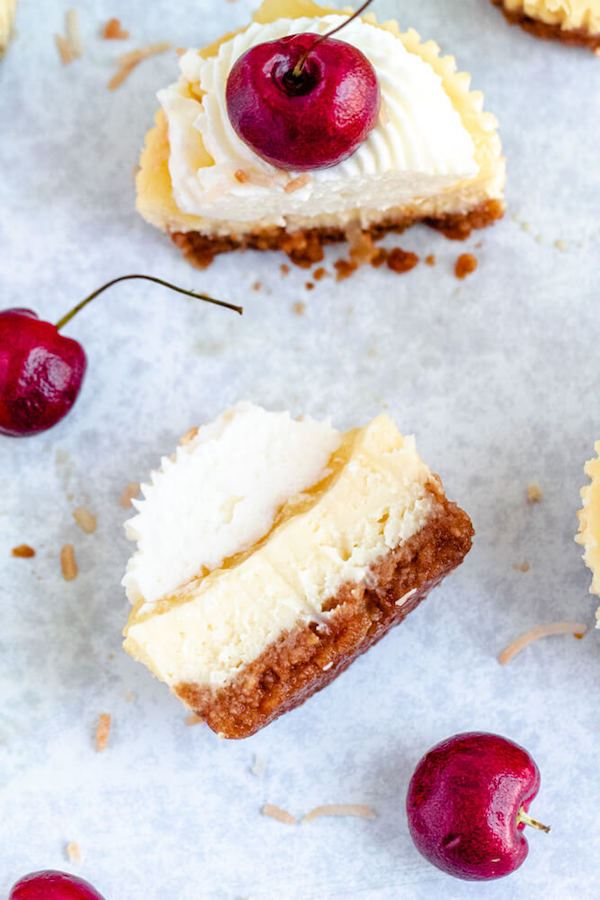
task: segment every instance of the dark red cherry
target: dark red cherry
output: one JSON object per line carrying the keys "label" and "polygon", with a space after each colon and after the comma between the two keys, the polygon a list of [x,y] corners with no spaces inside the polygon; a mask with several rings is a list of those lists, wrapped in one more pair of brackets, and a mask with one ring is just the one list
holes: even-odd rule
{"label": "dark red cherry", "polygon": [[545,831],[550,829],[528,816],[529,806],[539,790],[540,776],[536,763],[525,749],[507,739],[495,734],[475,732],[456,735],[435,746],[421,759],[410,782],[406,804],[409,829],[417,849],[434,865],[451,875],[468,880],[485,880],[498,878],[514,871],[522,864],[528,854],[528,844],[523,832],[526,824]]}
{"label": "dark red cherry", "polygon": [[63,336],[59,331],[76,313],[107,288],[120,281],[132,279],[143,279],[157,283],[176,291],[242,313],[241,308],[170,284],[160,279],[143,275],[127,275],[116,279],[103,286],[81,302],[55,325],[39,319],[36,313],[29,309],[16,308],[0,311],[0,433],[9,436],[28,436],[47,430],[59,422],[69,411],[77,399],[86,369],[86,357],[83,349],[77,341]]}
{"label": "dark red cherry", "polygon": [[53,870],[47,870],[32,873],[20,879],[12,888],[8,900],[104,900],[101,894],[86,881],[73,875]]}
{"label": "dark red cherry", "polygon": [[277,167],[294,170],[317,169],[336,165],[354,153],[376,124],[380,105],[379,85],[372,65],[362,52],[346,42],[310,33],[303,33],[260,44],[250,49],[237,60],[230,73],[226,88],[226,99],[229,118],[238,136],[261,157]]}
{"label": "dark red cherry", "polygon": [[0,433],[13,436],[31,435],[48,429],[61,420],[71,408],[77,398],[86,369],[86,357],[80,343],[60,334],[54,324],[40,320],[32,310],[10,309],[0,312]]}

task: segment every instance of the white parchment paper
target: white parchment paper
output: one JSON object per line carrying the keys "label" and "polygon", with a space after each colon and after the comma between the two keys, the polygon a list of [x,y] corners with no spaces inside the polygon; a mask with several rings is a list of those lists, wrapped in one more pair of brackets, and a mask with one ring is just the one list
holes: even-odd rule
{"label": "white parchment paper", "polygon": [[[509,172],[507,218],[459,246],[422,227],[385,241],[437,259],[403,276],[368,268],[341,284],[329,277],[307,292],[307,271],[281,276],[279,255],[239,254],[219,258],[206,273],[189,268],[166,238],[145,224],[134,212],[133,170],[156,107],[154,92],[177,76],[174,52],[142,63],[116,94],[105,90],[120,52],[157,40],[198,47],[247,22],[254,2],[105,0],[78,2],[85,56],[62,68],[51,35],[64,29],[65,2],[21,0],[17,36],[0,68],[0,286],[3,306],[30,306],[52,321],[110,277],[143,270],[245,305],[244,318],[138,283],[125,284],[100,298],[65,330],[86,347],[90,367],[77,408],[58,428],[30,440],[0,439],[0,896],[23,873],[48,866],[76,871],[96,884],[108,900],[195,900],[199,898],[546,898],[597,897],[600,798],[597,689],[600,666],[598,636],[547,638],[502,669],[495,655],[529,626],[564,618],[594,622],[588,575],[573,540],[584,463],[600,434],[598,330],[600,60],[592,54],[534,40],[506,22],[487,0],[376,1],[378,16],[395,16],[455,54],[499,118]],[[474,519],[476,542],[463,567],[398,628],[325,691],[248,741],[224,742],[203,726],[185,727],[185,712],[167,690],[121,651],[121,631],[129,611],[119,582],[129,553],[118,499],[126,482],[142,480],[185,431],[241,399],[331,418],[343,430],[387,409],[405,433],[416,433],[420,452]],[[405,789],[417,760],[432,744],[460,730],[495,730],[528,747],[542,771],[542,787],[532,812],[553,827],[550,835],[530,833],[530,856],[519,872],[501,882],[478,886],[449,879],[422,859],[409,841],[404,812]],[[290,828],[259,815],[267,801],[301,816],[317,804],[359,802],[375,808],[376,820],[324,819]],[[58,556],[63,543],[74,543],[80,574],[71,584],[62,580]],[[107,752],[96,753],[93,732],[101,712],[111,712],[113,725]],[[115,15],[132,34],[129,42],[102,42],[98,29]],[[476,253],[480,268],[462,283],[453,276],[454,261],[465,250]],[[82,534],[71,517],[80,503],[99,516],[96,534]],[[37,550],[33,560],[12,559],[9,550],[25,541]],[[70,865],[63,850],[70,840],[81,844],[83,863]],[[539,505],[525,502],[526,486],[534,480],[544,493]],[[327,252],[327,268],[343,254],[339,248]]]}

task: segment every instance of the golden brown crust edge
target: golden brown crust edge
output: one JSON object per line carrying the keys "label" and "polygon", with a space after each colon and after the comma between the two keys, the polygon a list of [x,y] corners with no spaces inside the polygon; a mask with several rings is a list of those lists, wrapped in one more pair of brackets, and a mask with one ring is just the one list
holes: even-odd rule
{"label": "golden brown crust edge", "polygon": [[492,3],[500,8],[506,20],[512,25],[518,25],[526,31],[536,37],[547,40],[555,40],[569,45],[584,46],[595,52],[600,49],[600,34],[592,34],[584,28],[576,29],[563,29],[560,24],[550,24],[528,16],[523,12],[507,10],[504,6],[503,0],[491,0]]}
{"label": "golden brown crust edge", "polygon": [[[308,268],[323,259],[323,245],[341,242],[347,239],[346,231],[341,228],[324,228],[304,229],[289,233],[283,228],[274,227],[265,230],[238,235],[219,236],[206,235],[196,231],[172,233],[170,238],[183,252],[187,260],[199,268],[206,268],[211,264],[216,255],[238,249],[269,250],[280,250],[287,254],[291,261],[302,268]],[[445,215],[438,217],[421,217],[413,216],[393,217],[362,230],[376,240],[391,232],[400,233],[414,224],[423,223],[443,233],[450,239],[465,240],[473,230],[485,227],[503,217],[505,208],[503,201],[498,199],[488,199],[467,213]]]}
{"label": "golden brown crust edge", "polygon": [[[334,611],[324,624],[303,625],[286,634],[243,670],[232,683],[217,691],[193,684],[178,684],[173,691],[221,737],[236,739],[250,736],[284,713],[298,706],[333,680],[357,658],[385,635],[391,627],[400,623],[442,579],[461,563],[471,546],[473,529],[468,515],[455,504],[447,501],[437,483],[430,485],[436,494],[436,506],[426,525],[414,536],[387,554],[373,566],[368,580],[357,585],[345,585],[327,605],[326,611]],[[408,594],[406,600],[398,605],[398,600]]]}

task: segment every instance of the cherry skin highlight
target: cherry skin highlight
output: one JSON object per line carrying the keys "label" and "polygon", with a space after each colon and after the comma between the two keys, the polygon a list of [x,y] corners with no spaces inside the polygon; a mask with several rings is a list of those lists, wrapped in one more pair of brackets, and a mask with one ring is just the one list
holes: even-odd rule
{"label": "cherry skin highlight", "polygon": [[72,875],[52,870],[47,870],[32,873],[20,879],[12,888],[8,900],[104,900],[101,894],[85,880]]}
{"label": "cherry skin highlight", "polygon": [[226,87],[226,100],[229,119],[238,136],[262,158],[277,167],[301,171],[334,166],[353,154],[376,124],[379,112],[380,94],[377,78],[372,65],[362,52],[348,43],[330,38],[320,41],[320,35],[303,33],[256,45],[241,56],[232,67]]}
{"label": "cherry skin highlight", "polygon": [[474,732],[456,735],[433,747],[420,761],[409,784],[406,805],[410,834],[418,850],[434,865],[451,875],[466,880],[485,880],[499,878],[514,871],[523,863],[528,853],[528,843],[522,832],[526,824],[545,830],[550,830],[529,817],[527,811],[539,788],[540,778],[537,765],[524,748],[498,735]]}
{"label": "cherry skin highlight", "polygon": [[55,325],[39,319],[34,311],[23,309],[8,309],[0,313],[0,433],[12,436],[24,436],[42,432],[58,423],[69,411],[77,398],[86,369],[86,357],[83,349],[77,341],[61,335]]}

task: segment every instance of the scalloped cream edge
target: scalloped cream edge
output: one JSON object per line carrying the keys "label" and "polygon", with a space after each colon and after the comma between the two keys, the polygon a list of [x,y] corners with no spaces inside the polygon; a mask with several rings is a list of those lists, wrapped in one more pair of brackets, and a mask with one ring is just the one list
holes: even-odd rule
{"label": "scalloped cream edge", "polygon": [[[470,90],[471,78],[470,73],[458,72],[454,56],[442,56],[439,45],[433,40],[423,42],[414,28],[401,34],[397,21],[391,20],[380,24],[372,13],[362,17],[367,22],[390,32],[401,40],[408,51],[421,57],[441,78],[444,89],[450,98],[475,146],[475,159],[480,171],[475,178],[464,181],[452,191],[443,195],[444,200],[457,195],[456,208],[449,208],[446,203],[436,205],[436,197],[413,208],[402,207],[401,214],[430,215],[469,211],[488,199],[502,199],[505,180],[505,161],[501,154],[501,142],[497,132],[498,122],[494,115],[483,110],[483,92]],[[182,213],[175,203],[168,166],[169,148],[166,116],[161,108],[155,115],[155,126],[148,132],[136,180],[137,192],[136,207],[145,220],[164,231],[196,231],[208,234],[232,231],[236,223],[217,223],[207,218]],[[341,12],[333,8],[321,8],[310,0],[265,0],[253,17],[256,22],[264,24],[282,18],[300,18],[306,16],[321,16]],[[203,59],[216,55],[221,44],[244,29],[224,35],[221,39],[200,52]],[[198,134],[198,154],[207,166],[213,163]],[[306,217],[306,222],[295,222],[297,228],[318,224],[317,217]],[[242,233],[251,229],[245,224],[238,227]]]}
{"label": "scalloped cream edge", "polygon": [[[583,486],[580,493],[583,505],[578,514],[580,524],[579,531],[575,538],[576,542],[584,547],[583,559],[592,573],[592,581],[589,592],[600,596],[600,441],[596,441],[594,448],[597,456],[585,463],[584,472],[590,478],[590,484]],[[600,606],[597,612],[597,627],[600,627]]]}

